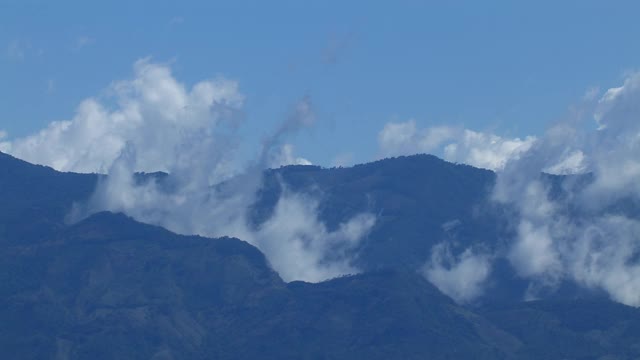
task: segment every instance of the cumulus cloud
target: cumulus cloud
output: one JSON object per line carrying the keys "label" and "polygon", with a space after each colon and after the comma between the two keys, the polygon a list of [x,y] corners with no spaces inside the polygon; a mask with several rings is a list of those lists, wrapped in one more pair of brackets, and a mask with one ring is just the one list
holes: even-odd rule
{"label": "cumulus cloud", "polygon": [[[315,118],[310,97],[305,97],[295,103],[289,115],[264,142],[258,159],[245,167],[238,165],[236,158],[237,129],[244,99],[236,82],[224,79],[206,80],[189,87],[175,79],[168,66],[144,59],[134,63],[134,78],[112,83],[103,98],[91,98],[82,102],[71,120],[54,122],[38,133],[24,138],[0,142],[0,148],[20,158],[62,170],[85,172],[106,172],[108,176],[100,180],[94,193],[86,203],[76,204],[68,220],[75,221],[99,211],[123,212],[142,222],[160,225],[178,233],[211,236],[234,236],[252,243],[263,251],[273,266],[285,280],[321,281],[333,277],[358,271],[353,265],[355,247],[374,225],[375,217],[367,212],[347,219],[335,230],[329,231],[318,217],[319,199],[285,190],[271,215],[261,224],[253,224],[248,215],[262,184],[262,172],[267,166],[293,164],[309,164],[304,158],[294,156],[293,147],[285,142],[287,137],[314,124]],[[166,171],[170,175],[138,174],[139,171],[153,172],[158,170]]]}
{"label": "cumulus cloud", "polygon": [[530,148],[535,141],[535,137],[517,138],[509,139],[488,133],[484,133],[462,128],[449,126],[436,126],[418,130],[414,119],[404,122],[386,124],[378,136],[379,147],[383,156],[390,156],[407,155],[419,153],[433,153],[442,157],[448,161],[468,164],[476,167],[494,170],[502,170],[509,160],[516,159]]}
{"label": "cumulus cloud", "polygon": [[[134,79],[113,83],[107,91],[108,95],[105,99],[91,98],[84,100],[78,107],[73,119],[54,122],[36,134],[8,142],[5,146],[13,156],[35,163],[49,165],[60,171],[93,172],[104,172],[111,166],[127,144],[132,144],[137,150],[137,171],[172,171],[174,166],[188,162],[207,163],[208,149],[212,142],[222,142],[225,138],[217,134],[234,129],[232,123],[244,100],[236,82],[224,79],[202,81],[189,88],[175,79],[167,66],[144,59],[134,63]],[[198,142],[199,148],[190,148],[191,153],[183,153],[181,147],[188,142]]]}
{"label": "cumulus cloud", "polygon": [[[513,207],[519,213],[515,221],[515,238],[510,246],[508,257],[520,276],[531,280],[533,289],[556,286],[560,281],[569,280],[587,287],[606,291],[612,299],[629,305],[640,306],[640,263],[637,258],[640,253],[640,222],[637,203],[640,198],[640,124],[637,120],[640,113],[640,74],[631,74],[620,87],[609,89],[597,102],[594,118],[598,125],[598,130],[591,130],[578,121],[566,121],[555,125],[517,160],[509,162],[498,176],[492,199]],[[540,173],[550,169],[589,174],[559,178],[562,195],[551,195],[552,180],[540,178]]]}
{"label": "cumulus cloud", "polygon": [[448,243],[442,243],[433,247],[430,261],[426,264],[422,271],[425,277],[441,291],[459,303],[468,303],[474,300],[483,294],[486,282],[489,277],[491,270],[491,259],[488,255],[477,252],[470,248],[465,250],[459,256],[454,256]]}

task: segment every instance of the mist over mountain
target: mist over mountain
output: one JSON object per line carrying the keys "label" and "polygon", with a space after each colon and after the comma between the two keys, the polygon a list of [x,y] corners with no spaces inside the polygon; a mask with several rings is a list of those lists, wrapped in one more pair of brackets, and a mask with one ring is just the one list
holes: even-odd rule
{"label": "mist over mountain", "polygon": [[[637,123],[640,75],[630,73],[621,86],[585,99],[579,110],[536,137],[510,138],[453,126],[419,128],[413,120],[389,123],[379,132],[380,154],[393,157],[349,167],[322,168],[297,155],[287,140],[317,123],[314,99],[305,95],[292,105],[284,118],[262,140],[257,152],[247,162],[238,160],[244,98],[236,82],[220,78],[188,86],[175,79],[169,66],[144,59],[135,62],[133,78],[112,83],[105,96],[85,99],[70,120],[54,122],[36,134],[17,139],[0,137],[0,250],[2,282],[2,348],[14,358],[276,358],[280,359],[411,358],[561,359],[637,358],[637,320],[640,303],[640,191],[637,185],[640,128]],[[582,112],[591,114],[598,127],[588,127]]]}
{"label": "mist over mountain", "polygon": [[[394,158],[348,168],[325,169],[314,166],[291,166],[266,171],[247,211],[247,228],[256,233],[276,215],[279,201],[288,192],[305,199],[319,199],[314,213],[326,234],[349,233],[344,221],[362,213],[375,214],[375,225],[352,247],[334,249],[335,241],[323,254],[329,263],[347,259],[355,274],[317,283],[282,281],[269,255],[258,250],[265,244],[255,240],[258,248],[240,239],[176,235],[160,227],[142,224],[124,215],[100,211],[74,223],[69,217],[80,205],[90,201],[106,176],[56,172],[0,153],[0,195],[3,204],[0,230],[2,289],[2,349],[13,358],[235,358],[327,359],[362,358],[471,358],[502,359],[632,357],[640,355],[635,344],[640,331],[637,326],[638,309],[611,302],[605,291],[590,290],[571,280],[549,292],[546,300],[523,302],[530,285],[505,258],[497,258],[513,230],[509,220],[514,210],[488,200],[497,178],[493,172],[449,163],[427,155]],[[543,176],[553,199],[569,196],[563,182],[590,184],[593,180]],[[172,192],[171,174],[137,174],[135,181]],[[224,193],[246,179],[230,178],[212,191]],[[632,216],[635,206],[623,203],[614,210]]]}

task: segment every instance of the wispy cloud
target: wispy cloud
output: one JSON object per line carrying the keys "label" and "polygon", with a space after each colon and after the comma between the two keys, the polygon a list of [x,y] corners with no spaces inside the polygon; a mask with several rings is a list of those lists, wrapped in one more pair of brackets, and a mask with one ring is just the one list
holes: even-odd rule
{"label": "wispy cloud", "polygon": [[96,42],[95,38],[86,35],[82,35],[77,38],[75,42],[74,47],[76,50],[79,50],[94,44]]}
{"label": "wispy cloud", "polygon": [[48,79],[46,85],[46,93],[48,94],[52,94],[54,93],[56,88],[56,84],[54,79]]}
{"label": "wispy cloud", "polygon": [[29,42],[18,40],[12,40],[8,45],[6,50],[6,54],[9,59],[15,61],[20,61],[24,59],[26,55],[27,51],[31,50],[31,46]]}
{"label": "wispy cloud", "polygon": [[344,167],[353,165],[354,159],[353,161],[354,155],[351,153],[340,153],[333,159],[331,165],[337,167]]}
{"label": "wispy cloud", "polygon": [[304,158],[294,155],[294,146],[290,144],[283,144],[279,149],[279,151],[271,154],[268,164],[269,168],[277,168],[282,166],[291,165],[313,165],[310,161]]}
{"label": "wispy cloud", "polygon": [[176,26],[184,23],[185,21],[184,17],[180,16],[178,16],[171,18],[169,21],[169,25]]}
{"label": "wispy cloud", "polygon": [[347,51],[354,45],[355,41],[355,35],[352,33],[346,33],[344,34],[333,34],[329,39],[326,45],[322,51],[322,61],[326,64],[337,64]]}
{"label": "wispy cloud", "polygon": [[0,130],[0,151],[7,153],[11,150],[10,145],[11,144],[7,141],[5,141],[8,137],[8,132],[3,130]]}

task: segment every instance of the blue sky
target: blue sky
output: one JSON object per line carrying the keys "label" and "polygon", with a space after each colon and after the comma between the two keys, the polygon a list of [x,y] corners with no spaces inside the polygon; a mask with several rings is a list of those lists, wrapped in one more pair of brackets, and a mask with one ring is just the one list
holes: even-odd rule
{"label": "blue sky", "polygon": [[247,121],[242,130],[247,153],[283,119],[296,102],[307,95],[312,101],[318,122],[315,127],[287,140],[296,146],[296,152],[315,163],[329,165],[341,154],[350,154],[351,161],[364,162],[378,156],[377,135],[388,122],[415,119],[417,126],[456,125],[511,137],[541,134],[549,122],[564,117],[570,105],[579,102],[589,88],[619,86],[625,74],[638,68],[640,57],[638,12],[640,3],[629,1],[489,1],[396,1],[390,2],[340,1],[119,1],[99,2],[75,1],[44,2],[2,0],[0,6],[0,130],[6,130],[12,139],[32,134],[55,120],[70,119],[81,100],[100,94],[111,82],[131,77],[134,61],[150,56],[154,61],[169,63],[177,79],[188,84],[221,76],[238,81],[247,103],[243,108]]}

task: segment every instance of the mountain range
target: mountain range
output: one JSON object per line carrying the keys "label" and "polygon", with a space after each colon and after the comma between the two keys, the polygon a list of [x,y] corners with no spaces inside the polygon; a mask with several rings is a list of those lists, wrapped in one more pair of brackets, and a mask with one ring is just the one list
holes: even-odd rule
{"label": "mountain range", "polygon": [[[514,231],[509,220],[513,209],[488,200],[497,176],[491,171],[450,163],[428,155],[393,158],[347,168],[326,169],[314,166],[290,166],[265,171],[249,216],[254,227],[258,227],[271,217],[283,190],[311,194],[321,199],[318,218],[331,230],[363,210],[376,215],[374,228],[350,251],[359,272],[317,283],[283,280],[260,250],[241,239],[229,237],[213,238],[176,234],[158,226],[142,223],[122,213],[98,212],[73,223],[69,216],[75,204],[88,200],[106,175],[63,173],[0,153],[0,323],[0,347],[5,358],[29,359],[472,359],[634,359],[640,357],[640,310],[614,302],[597,291],[566,282],[544,299],[524,301],[528,283],[504,260],[496,259],[482,296],[468,304],[454,301],[426,279],[422,270],[436,245],[446,243],[456,254],[473,245],[501,252],[505,241]],[[564,196],[557,177],[544,175],[557,197]],[[171,175],[158,173],[137,175],[169,182]]]}

